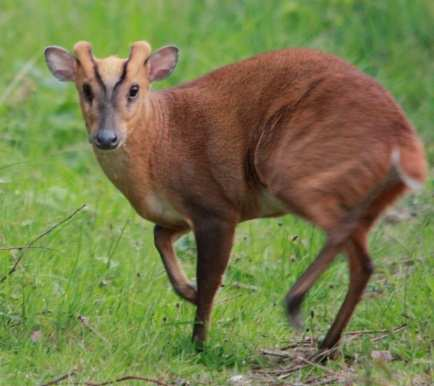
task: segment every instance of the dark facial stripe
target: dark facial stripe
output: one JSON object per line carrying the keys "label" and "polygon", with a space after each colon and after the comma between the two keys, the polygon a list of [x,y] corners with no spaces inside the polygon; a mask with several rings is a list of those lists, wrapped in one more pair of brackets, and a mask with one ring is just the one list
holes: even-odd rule
{"label": "dark facial stripe", "polygon": [[102,88],[104,92],[104,94],[107,94],[107,90],[105,85],[99,72],[97,64],[94,59],[91,52],[89,52],[93,66],[94,73],[97,80],[97,81]]}
{"label": "dark facial stripe", "polygon": [[106,87],[98,70],[96,63],[94,63],[94,70],[95,76],[98,82],[104,91],[104,95],[105,93],[106,95],[107,91]]}
{"label": "dark facial stripe", "polygon": [[129,61],[129,59],[125,61],[123,65],[123,69],[121,75],[119,79],[114,86],[113,90],[113,94],[115,91],[121,84],[125,79],[127,74],[127,68]]}
{"label": "dark facial stripe", "polygon": [[124,63],[121,75],[119,79],[115,84],[113,88],[112,97],[111,95],[112,103],[115,103],[116,94],[117,94],[116,92],[119,86],[123,83],[126,78],[127,72],[127,67],[129,63],[129,59],[127,59]]}

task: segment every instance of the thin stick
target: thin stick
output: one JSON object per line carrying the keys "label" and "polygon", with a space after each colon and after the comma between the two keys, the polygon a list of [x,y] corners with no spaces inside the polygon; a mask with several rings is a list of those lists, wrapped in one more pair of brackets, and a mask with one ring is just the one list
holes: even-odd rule
{"label": "thin stick", "polygon": [[41,385],[39,386],[47,386],[56,385],[67,379],[76,375],[77,373],[77,369],[73,369],[73,370],[53,380],[48,382]]}
{"label": "thin stick", "polygon": [[316,386],[323,385],[336,384],[337,381],[340,381],[340,377],[335,374],[334,375],[330,375],[330,377],[326,378],[323,377],[323,376],[312,378],[309,379],[305,381],[304,385],[309,385]]}
{"label": "thin stick", "polygon": [[361,330],[351,331],[344,333],[344,336],[349,336],[358,335],[356,336],[363,335],[373,335],[371,334],[377,335],[386,333],[393,333],[397,332],[406,327],[406,324],[403,324],[403,325],[396,327],[391,330],[387,329],[377,330]]}
{"label": "thin stick", "polygon": [[286,350],[295,348],[299,348],[301,346],[307,347],[311,347],[315,345],[317,341],[310,336],[309,337],[299,340],[282,347],[280,347],[280,350]]}
{"label": "thin stick", "polygon": [[380,335],[376,336],[372,338],[371,339],[372,342],[376,342],[388,337],[391,335],[396,333],[404,329],[406,327],[404,326],[397,328],[390,332],[391,333],[387,333]]}
{"label": "thin stick", "polygon": [[54,224],[26,244],[20,251],[20,253],[16,260],[14,264],[7,274],[0,278],[0,283],[2,283],[10,276],[15,272],[24,255],[24,252],[28,249],[32,248],[35,243],[49,234],[57,228],[64,224],[68,222],[78,213],[85,208],[86,204],[83,204],[69,215],[60,221]]}
{"label": "thin stick", "polygon": [[301,356],[296,359],[298,359],[307,364],[311,366],[319,369],[324,371],[330,375],[335,375],[335,373],[326,367],[312,361]]}
{"label": "thin stick", "polygon": [[275,351],[264,349],[263,349],[259,352],[263,355],[271,356],[281,358],[289,358],[292,356],[288,353],[283,351]]}
{"label": "thin stick", "polygon": [[278,379],[282,380],[290,376],[291,374],[292,373],[300,370],[305,368],[309,366],[310,365],[304,364],[300,364],[302,365],[296,365],[287,369],[285,369],[276,373],[281,375],[278,375]]}
{"label": "thin stick", "polygon": [[151,383],[161,386],[167,386],[169,385],[161,381],[154,379],[131,375],[127,375],[120,378],[99,383],[96,383],[88,381],[83,383],[72,383],[75,385],[96,386],[102,386],[111,385],[117,383],[134,380],[139,381]]}
{"label": "thin stick", "polygon": [[256,286],[239,282],[231,282],[233,283],[224,284],[224,287],[230,287],[238,289],[243,289],[254,292],[258,291],[260,289]]}
{"label": "thin stick", "polygon": [[406,328],[406,324],[397,327],[392,329],[393,330],[363,330],[350,332],[343,334],[349,339],[347,340],[351,341],[361,336],[366,335],[374,335],[376,336],[369,338],[374,342],[375,342],[385,338],[398,332]]}

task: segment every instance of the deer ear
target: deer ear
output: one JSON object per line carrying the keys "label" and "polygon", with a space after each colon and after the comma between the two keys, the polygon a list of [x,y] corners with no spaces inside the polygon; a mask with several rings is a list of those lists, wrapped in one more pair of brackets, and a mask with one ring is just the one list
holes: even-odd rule
{"label": "deer ear", "polygon": [[162,80],[168,77],[172,72],[175,68],[178,60],[179,52],[178,48],[174,46],[165,46],[154,52],[149,56],[146,62],[148,66],[149,70],[149,81],[157,81]]}
{"label": "deer ear", "polygon": [[58,80],[63,81],[72,81],[75,79],[76,69],[76,58],[63,48],[55,46],[48,46],[44,51],[45,58],[47,65],[51,72]]}

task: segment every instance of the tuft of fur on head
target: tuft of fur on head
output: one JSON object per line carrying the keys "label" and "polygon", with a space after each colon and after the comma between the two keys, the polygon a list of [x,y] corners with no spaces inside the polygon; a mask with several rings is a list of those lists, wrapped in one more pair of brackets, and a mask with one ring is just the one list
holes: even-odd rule
{"label": "tuft of fur on head", "polygon": [[93,72],[94,63],[95,59],[93,55],[92,48],[91,44],[86,41],[79,41],[74,45],[73,52],[80,64],[83,68],[86,74],[92,74]]}
{"label": "tuft of fur on head", "polygon": [[130,50],[128,61],[128,73],[132,74],[142,67],[151,53],[151,47],[149,43],[145,41],[137,41],[132,44]]}

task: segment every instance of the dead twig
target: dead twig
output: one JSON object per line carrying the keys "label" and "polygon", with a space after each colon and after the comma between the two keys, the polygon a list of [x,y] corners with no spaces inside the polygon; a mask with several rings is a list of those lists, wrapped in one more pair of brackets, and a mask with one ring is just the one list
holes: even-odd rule
{"label": "dead twig", "polygon": [[[346,378],[341,374],[337,373],[320,364],[323,359],[331,357],[335,354],[337,348],[335,347],[328,350],[320,351],[313,354],[309,353],[312,349],[316,350],[316,341],[311,338],[302,339],[290,344],[279,350],[273,350],[265,349],[261,350],[261,354],[291,361],[291,365],[287,367],[282,367],[275,369],[263,369],[256,371],[256,373],[276,377],[280,380],[284,380],[294,373],[307,368],[316,368],[326,373],[320,377],[311,378],[297,385],[319,385],[334,384],[335,382],[344,380]],[[390,329],[374,330],[365,330],[351,331],[344,334],[344,339],[348,342],[356,339],[362,336],[367,335],[372,342],[376,342],[389,336],[398,333],[406,328],[406,324]]]}
{"label": "dead twig", "polygon": [[[123,382],[128,381],[140,381],[154,384],[160,386],[169,386],[169,385],[161,381],[154,379],[144,377],[140,376],[131,375],[127,375],[116,379],[107,381],[99,382],[86,381],[84,382],[75,382],[69,383],[74,385],[93,386],[105,386]],[[39,386],[48,386],[57,385],[68,379],[77,375],[78,371],[79,370],[75,369],[53,380]]]}
{"label": "dead twig", "polygon": [[74,385],[95,386],[103,386],[110,385],[127,381],[132,381],[132,380],[145,382],[150,383],[152,383],[159,386],[169,386],[169,385],[161,381],[154,379],[144,377],[140,376],[131,375],[127,375],[113,380],[106,381],[99,383],[88,381],[81,383],[73,383]]}
{"label": "dead twig", "polygon": [[320,364],[303,357],[299,357],[298,359],[306,364],[319,369],[329,374],[330,375],[335,375],[335,373],[333,371],[326,367],[321,365]]}
{"label": "dead twig", "polygon": [[406,324],[403,324],[403,325],[396,327],[391,330],[387,329],[377,330],[362,330],[350,331],[346,333],[344,333],[344,336],[352,336],[356,335],[358,336],[375,334],[373,335],[385,334],[389,334],[387,335],[393,334],[400,331],[406,327]]}
{"label": "dead twig", "polygon": [[281,358],[289,358],[291,355],[287,352],[280,350],[273,350],[263,349],[259,352],[263,355],[276,357]]}
{"label": "dead twig", "polygon": [[76,375],[78,371],[77,369],[74,369],[69,372],[53,380],[48,382],[41,385],[39,386],[48,386],[55,385],[59,384],[65,380],[72,377]]}
{"label": "dead twig", "polygon": [[69,215],[60,221],[54,224],[37,236],[27,243],[20,251],[19,255],[15,261],[11,269],[4,276],[0,278],[0,284],[2,283],[10,276],[15,272],[17,268],[24,256],[24,252],[28,249],[32,248],[34,244],[49,234],[57,228],[64,224],[68,222],[78,213],[85,208],[86,204],[83,204]]}
{"label": "dead twig", "polygon": [[341,379],[338,375],[334,374],[327,377],[322,376],[311,378],[307,379],[309,380],[304,381],[303,385],[317,386],[324,385],[337,384],[335,383],[341,381]]}
{"label": "dead twig", "polygon": [[309,366],[308,364],[299,364],[301,365],[297,365],[284,369],[281,370],[274,374],[278,375],[278,379],[280,380],[284,379],[288,377],[293,373],[297,371],[301,370]]}
{"label": "dead twig", "polygon": [[230,283],[222,285],[222,287],[230,287],[238,289],[242,289],[254,292],[256,292],[260,289],[256,286],[239,282],[233,282],[231,283]]}
{"label": "dead twig", "polygon": [[364,335],[371,335],[370,339],[372,342],[376,342],[386,338],[387,337],[391,335],[393,335],[401,331],[407,327],[407,326],[408,325],[404,324],[403,325],[396,327],[391,330],[383,329],[385,330],[364,330],[348,332],[349,333],[343,334],[347,337],[347,341],[351,341],[360,337]]}
{"label": "dead twig", "polygon": [[306,347],[314,347],[317,343],[317,342],[314,338],[310,337],[307,338],[298,340],[299,341],[295,341],[285,346],[280,348],[280,350],[287,350],[297,348],[301,347],[299,346]]}

